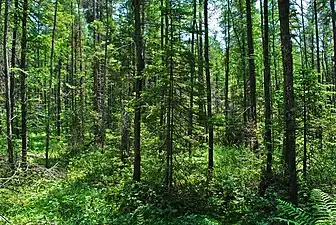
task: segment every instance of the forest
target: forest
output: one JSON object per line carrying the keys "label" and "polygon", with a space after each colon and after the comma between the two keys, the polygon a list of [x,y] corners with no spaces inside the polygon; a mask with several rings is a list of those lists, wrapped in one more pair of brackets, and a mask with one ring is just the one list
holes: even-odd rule
{"label": "forest", "polygon": [[0,224],[38,224],[193,225],[240,224],[244,225],[321,224],[336,225],[336,17],[334,0],[35,0],[0,0]]}

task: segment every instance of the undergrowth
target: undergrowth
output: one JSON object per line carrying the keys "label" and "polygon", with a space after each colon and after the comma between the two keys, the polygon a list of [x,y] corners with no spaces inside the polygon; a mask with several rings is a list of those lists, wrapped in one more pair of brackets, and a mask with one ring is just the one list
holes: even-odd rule
{"label": "undergrowth", "polygon": [[213,181],[209,182],[206,178],[206,154],[202,154],[201,151],[196,152],[190,157],[186,154],[181,153],[175,157],[174,183],[172,189],[169,193],[164,184],[164,170],[165,166],[161,157],[150,152],[144,152],[143,159],[142,181],[138,183],[132,182],[132,158],[128,159],[122,162],[118,152],[111,149],[104,152],[98,149],[90,148],[76,153],[66,160],[58,162],[56,159],[53,168],[47,169],[31,161],[28,171],[19,171],[12,180],[0,188],[0,222],[15,224],[123,224],[209,224],[266,224],[268,212],[262,209],[257,214],[255,209],[258,202],[264,206],[270,203],[257,196],[257,186],[260,175],[257,169],[261,162],[251,151],[243,149],[216,149],[215,163],[217,164]]}

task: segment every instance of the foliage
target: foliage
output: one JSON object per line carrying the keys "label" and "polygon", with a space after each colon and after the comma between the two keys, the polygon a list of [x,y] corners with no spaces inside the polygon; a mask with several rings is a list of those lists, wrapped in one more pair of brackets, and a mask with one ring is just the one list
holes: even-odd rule
{"label": "foliage", "polygon": [[334,199],[329,195],[318,189],[312,189],[310,199],[312,204],[310,210],[308,210],[312,212],[307,212],[285,201],[279,200],[278,201],[279,218],[275,219],[286,222],[290,224],[304,225],[305,224],[309,225],[322,224],[329,225],[336,224],[336,203]]}

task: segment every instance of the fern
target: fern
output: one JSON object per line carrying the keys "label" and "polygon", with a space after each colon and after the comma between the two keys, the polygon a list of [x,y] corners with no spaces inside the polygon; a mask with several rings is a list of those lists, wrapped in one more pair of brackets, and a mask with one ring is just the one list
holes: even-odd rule
{"label": "fern", "polygon": [[317,224],[336,224],[336,203],[332,197],[318,189],[314,189],[311,193],[311,199],[313,203],[313,208],[315,217],[318,218],[316,225]]}
{"label": "fern", "polygon": [[278,210],[283,217],[284,218],[281,217],[275,218],[280,221],[285,222],[288,224],[301,225],[315,225],[316,221],[316,219],[312,216],[305,212],[301,209],[296,207],[292,204],[288,202],[282,200],[278,200]]}
{"label": "fern", "polygon": [[278,211],[280,215],[276,220],[284,222],[288,224],[301,225],[336,225],[336,203],[332,197],[318,189],[314,189],[311,193],[311,200],[313,204],[312,209],[312,214],[310,214],[288,202],[280,200],[278,200]]}

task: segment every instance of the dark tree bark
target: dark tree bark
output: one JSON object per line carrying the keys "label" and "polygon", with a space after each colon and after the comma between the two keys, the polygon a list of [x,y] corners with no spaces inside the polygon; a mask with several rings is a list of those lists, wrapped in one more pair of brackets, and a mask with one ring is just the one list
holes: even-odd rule
{"label": "dark tree bark", "polygon": [[11,76],[9,71],[8,56],[8,48],[7,44],[8,34],[8,19],[9,5],[9,1],[7,0],[5,2],[4,22],[4,26],[3,47],[4,69],[5,78],[6,108],[6,112],[7,134],[8,162],[13,169],[14,165],[14,152],[12,139],[13,137],[13,129],[12,120],[13,116],[12,113],[11,88]]}
{"label": "dark tree bark", "polygon": [[297,204],[298,197],[297,194],[298,189],[297,184],[296,164],[295,135],[295,102],[294,98],[293,77],[293,65],[292,46],[289,23],[289,0],[278,0],[278,4],[280,20],[281,41],[282,53],[283,66],[284,80],[284,114],[285,126],[284,149],[285,173],[288,183],[288,192],[290,200],[293,204]]}
{"label": "dark tree bark", "polygon": [[208,145],[208,168],[209,178],[211,179],[213,175],[213,168],[214,164],[213,159],[213,133],[212,112],[212,106],[211,85],[210,73],[209,54],[209,47],[208,16],[208,0],[204,0],[204,16],[205,38],[204,50],[205,66],[206,77],[207,97],[207,126],[209,134]]}
{"label": "dark tree bark", "polygon": [[27,152],[28,148],[27,133],[27,105],[26,76],[27,64],[26,60],[27,44],[27,29],[28,7],[28,0],[24,0],[23,4],[22,25],[22,29],[21,50],[21,71],[22,69],[21,76],[21,112],[22,118],[21,125],[22,153],[22,166],[26,168],[27,162]]}
{"label": "dark tree bark", "polygon": [[144,67],[143,50],[143,42],[142,38],[140,13],[141,4],[141,0],[133,0],[134,25],[135,33],[134,37],[134,41],[136,49],[136,72],[137,70],[135,81],[136,104],[135,108],[134,129],[134,149],[135,147],[134,156],[134,170],[133,179],[140,182],[140,172],[141,152],[140,139],[141,107],[141,102],[140,96],[141,98],[142,80],[142,76]]}
{"label": "dark tree bark", "polygon": [[248,45],[249,67],[249,73],[250,95],[250,113],[251,133],[252,131],[251,138],[251,147],[254,152],[257,152],[258,146],[258,142],[256,134],[257,124],[256,102],[256,88],[255,67],[254,55],[253,36],[252,22],[251,9],[251,2],[250,0],[246,0],[247,22],[247,37]]}

